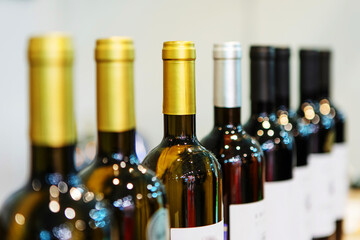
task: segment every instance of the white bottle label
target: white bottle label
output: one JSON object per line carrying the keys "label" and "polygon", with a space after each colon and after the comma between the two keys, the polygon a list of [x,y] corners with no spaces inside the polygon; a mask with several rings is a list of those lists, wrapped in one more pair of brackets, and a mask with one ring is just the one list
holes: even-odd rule
{"label": "white bottle label", "polygon": [[329,153],[317,153],[309,155],[308,161],[310,168],[312,178],[311,185],[312,220],[311,224],[312,226],[312,234],[314,238],[326,237],[332,235],[335,230],[335,216],[333,207],[334,205],[334,186],[333,161],[333,156]]}
{"label": "white bottle label", "polygon": [[338,143],[333,146],[332,153],[334,159],[333,163],[334,168],[335,190],[335,200],[334,205],[335,215],[336,219],[343,219],[345,211],[346,204],[349,187],[348,163],[348,149],[346,143]]}
{"label": "white bottle label", "polygon": [[168,240],[169,238],[169,217],[168,210],[165,208],[160,208],[154,213],[149,222],[147,226],[147,240]]}
{"label": "white bottle label", "polygon": [[218,223],[200,227],[180,228],[171,228],[171,240],[224,240],[224,226],[223,221],[218,222]]}
{"label": "white bottle label", "polygon": [[265,196],[266,218],[266,239],[271,240],[287,240],[292,239],[294,235],[293,212],[293,197],[294,183],[293,179],[283,181],[267,182],[266,181],[264,190],[265,190],[264,198]]}
{"label": "white bottle label", "polygon": [[302,166],[294,168],[293,176],[294,180],[294,192],[293,190],[294,204],[293,210],[294,216],[293,223],[295,227],[294,230],[294,236],[290,239],[297,240],[312,240],[311,225],[311,198],[310,194],[311,190],[311,179],[310,168],[307,164],[307,166]]}
{"label": "white bottle label", "polygon": [[266,201],[262,200],[257,202],[252,203],[240,204],[231,204],[229,211],[230,233],[230,239],[241,240],[265,240],[265,202]]}

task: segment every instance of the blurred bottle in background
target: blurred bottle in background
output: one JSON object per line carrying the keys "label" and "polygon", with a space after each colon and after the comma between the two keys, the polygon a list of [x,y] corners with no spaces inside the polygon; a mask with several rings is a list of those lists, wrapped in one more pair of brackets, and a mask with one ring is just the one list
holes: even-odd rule
{"label": "blurred bottle in background", "polygon": [[304,122],[311,125],[312,132],[310,136],[310,154],[308,158],[308,162],[311,173],[311,187],[312,235],[314,239],[329,240],[335,238],[334,198],[335,194],[334,189],[335,179],[333,171],[333,159],[331,152],[335,138],[334,120],[328,116],[328,112],[324,112],[324,108],[330,111],[330,105],[324,101],[320,103],[318,100],[321,93],[320,89],[319,68],[319,51],[310,49],[300,49],[300,106],[298,110],[298,115],[302,118]]}
{"label": "blurred bottle in background", "polygon": [[215,120],[214,127],[210,133],[202,140],[203,145],[209,150],[215,154],[222,167],[223,177],[224,214],[225,230],[225,239],[229,240],[244,239],[250,239],[259,240],[265,238],[265,209],[264,196],[265,164],[264,155],[258,142],[245,132],[241,124],[241,58],[242,52],[240,43],[236,42],[226,42],[221,44],[215,44],[213,52],[214,62],[214,114]]}
{"label": "blurred bottle in background", "polygon": [[132,39],[123,37],[112,37],[97,40],[95,52],[97,80],[97,111],[98,145],[95,161],[79,173],[87,187],[93,191],[96,197],[104,200],[111,208],[113,215],[111,223],[112,239],[117,240],[127,239],[136,240],[169,240],[169,219],[164,186],[156,177],[154,173],[140,165],[135,150],[135,131],[134,82],[133,77],[134,47]]}
{"label": "blurred bottle in background", "polygon": [[308,165],[309,145],[309,138],[311,131],[311,126],[304,119],[297,116],[296,112],[290,109],[290,69],[289,65],[290,55],[290,49],[286,47],[279,47],[275,49],[275,98],[277,119],[280,125],[282,125],[284,130],[290,133],[294,136],[296,149],[296,166],[293,173],[294,183],[294,206],[292,210],[294,214],[294,220],[295,232],[292,239],[304,240],[308,240],[312,239],[311,228],[311,214],[310,191],[311,187],[310,174],[310,170]]}
{"label": "blurred bottle in background", "polygon": [[326,115],[335,120],[335,143],[332,150],[333,159],[334,187],[335,194],[334,201],[334,206],[336,221],[336,240],[341,240],[343,233],[343,221],[348,194],[349,186],[348,163],[349,162],[348,155],[348,148],[345,133],[346,120],[344,115],[333,103],[330,96],[331,88],[331,51],[324,49],[319,51],[319,61],[320,93],[320,112],[325,115]]}
{"label": "blurred bottle in background", "polygon": [[265,195],[266,217],[266,239],[288,240],[294,237],[293,190],[296,191],[293,179],[293,169],[295,162],[294,142],[292,135],[281,127],[276,117],[275,92],[275,48],[264,46],[252,46],[250,50],[251,66],[251,114],[250,118],[244,127],[247,132],[258,140],[265,155],[266,169]]}
{"label": "blurred bottle in background", "polygon": [[30,111],[31,170],[30,179],[23,188],[16,192],[6,201],[1,213],[1,221],[4,225],[4,232],[1,237],[6,240],[43,239],[52,239],[97,240],[110,239],[109,224],[109,213],[102,203],[95,200],[94,193],[87,191],[77,174],[74,157],[76,138],[75,121],[73,108],[72,77],[73,50],[72,41],[68,36],[59,34],[52,34],[30,38],[28,50],[29,65]]}

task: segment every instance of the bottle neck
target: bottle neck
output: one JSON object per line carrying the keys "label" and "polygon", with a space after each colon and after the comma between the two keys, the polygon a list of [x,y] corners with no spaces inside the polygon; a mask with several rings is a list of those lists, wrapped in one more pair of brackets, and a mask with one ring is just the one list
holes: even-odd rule
{"label": "bottle neck", "polygon": [[119,160],[125,159],[129,159],[124,157],[129,157],[133,155],[135,155],[135,129],[133,129],[128,131],[122,132],[108,132],[98,131],[98,154],[101,156],[106,155],[110,155],[115,153],[120,154],[124,156],[119,158]]}
{"label": "bottle neck", "polygon": [[241,124],[241,107],[232,108],[228,108],[214,107],[215,126],[237,126]]}
{"label": "bottle neck", "polygon": [[169,138],[190,139],[188,138],[194,139],[196,138],[195,125],[195,114],[191,115],[170,115],[164,114],[164,138]]}
{"label": "bottle neck", "polygon": [[256,102],[252,101],[251,104],[251,115],[259,115],[261,114],[270,115],[270,114],[275,112],[275,105],[273,103],[267,102]]}
{"label": "bottle neck", "polygon": [[77,172],[75,165],[75,144],[59,147],[39,146],[32,143],[31,150],[31,161],[32,165],[31,172],[31,179],[39,179],[40,181],[51,182],[50,175],[53,173],[57,175],[60,175],[63,181],[70,175],[75,175]]}

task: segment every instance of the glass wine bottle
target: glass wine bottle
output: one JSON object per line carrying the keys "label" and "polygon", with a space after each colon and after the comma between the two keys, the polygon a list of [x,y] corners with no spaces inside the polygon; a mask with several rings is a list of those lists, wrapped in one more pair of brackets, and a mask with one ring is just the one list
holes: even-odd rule
{"label": "glass wine bottle", "polygon": [[310,173],[310,169],[308,164],[309,146],[309,140],[311,132],[311,125],[307,123],[307,121],[299,117],[296,112],[290,109],[290,69],[289,65],[290,53],[290,49],[286,47],[277,47],[275,50],[275,99],[277,119],[280,125],[282,125],[284,130],[290,133],[294,136],[296,151],[296,166],[293,171],[293,175],[295,187],[294,196],[294,206],[293,210],[295,231],[292,239],[305,240],[312,240],[310,221],[311,223],[311,218]]}
{"label": "glass wine bottle", "polygon": [[282,128],[278,123],[275,112],[275,82],[274,75],[275,71],[274,66],[275,50],[273,47],[261,46],[252,46],[250,50],[251,66],[251,115],[249,120],[244,127],[247,132],[258,140],[264,153],[266,164],[265,177],[266,181],[264,190],[266,213],[266,239],[288,240],[293,237],[294,233],[293,214],[293,193],[294,189],[293,172],[295,161],[294,143],[293,136]]}
{"label": "glass wine bottle", "polygon": [[[331,51],[326,49],[319,50],[319,59],[320,91],[320,110],[322,113],[335,120],[335,143],[332,149],[334,181],[334,206],[336,222],[336,240],[341,240],[343,233],[343,222],[349,186],[349,178],[347,170],[348,162],[348,148],[345,133],[346,119],[340,108],[335,107],[330,97],[331,84],[330,80],[331,72]],[[327,103],[331,105],[329,110]]]}
{"label": "glass wine bottle", "polygon": [[311,209],[312,213],[311,230],[313,239],[320,240],[327,240],[334,239],[335,225],[335,220],[333,206],[334,193],[333,160],[330,153],[333,145],[335,136],[334,125],[334,120],[325,114],[322,108],[330,109],[329,103],[324,101],[321,108],[318,100],[320,93],[319,64],[319,51],[311,49],[300,49],[300,106],[298,110],[298,115],[306,122],[311,125],[312,130],[309,141],[310,147],[308,159],[308,164],[310,168],[311,176]]}
{"label": "glass wine bottle", "polygon": [[225,239],[252,239],[257,240],[265,238],[265,209],[264,198],[265,164],[264,155],[258,142],[245,132],[241,124],[241,58],[242,52],[240,43],[236,42],[226,42],[221,44],[215,44],[213,52],[214,62],[214,111],[215,123],[211,132],[201,141],[206,148],[214,153],[221,165],[223,172],[223,190],[225,234]]}
{"label": "glass wine bottle", "polygon": [[150,152],[144,160],[144,165],[154,171],[165,185],[169,205],[171,228],[171,240],[223,239],[222,192],[222,182],[220,166],[215,156],[203,147],[197,139],[195,131],[195,48],[193,42],[183,41],[172,41],[164,43],[162,55],[164,67],[163,107],[164,119],[164,137],[160,144]]}
{"label": "glass wine bottle", "polygon": [[134,48],[132,39],[121,37],[112,37],[97,40],[95,52],[97,75],[97,114],[98,144],[97,155],[93,163],[82,171],[81,175],[87,187],[94,192],[97,197],[103,199],[111,207],[114,217],[111,224],[112,232],[112,239],[117,240],[169,240],[169,217],[166,203],[165,188],[153,172],[140,165],[135,150],[135,120],[134,97],[133,65],[134,59]]}
{"label": "glass wine bottle", "polygon": [[72,75],[73,49],[71,39],[64,35],[54,34],[30,38],[28,49],[28,54],[30,69],[30,130],[31,152],[31,173],[30,178],[24,187],[16,192],[6,201],[1,213],[1,219],[4,225],[5,232],[1,239],[10,240],[39,239],[41,240],[56,239],[90,240],[111,239],[108,227],[109,221],[109,212],[102,203],[96,200],[93,193],[86,190],[77,174],[74,161],[76,137],[72,90]]}

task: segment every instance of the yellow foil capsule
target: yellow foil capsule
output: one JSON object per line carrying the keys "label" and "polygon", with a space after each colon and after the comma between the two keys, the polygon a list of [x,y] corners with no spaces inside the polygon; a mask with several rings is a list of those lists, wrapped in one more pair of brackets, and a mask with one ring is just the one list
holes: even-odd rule
{"label": "yellow foil capsule", "polygon": [[32,144],[44,146],[59,147],[76,143],[76,134],[73,104],[72,73],[73,53],[73,45],[70,37],[62,34],[49,34],[47,35],[34,37],[29,40],[28,51],[30,82],[29,86],[30,94],[30,137]]}
{"label": "yellow foil capsule", "polygon": [[163,113],[169,115],[192,115],[196,113],[195,86],[195,65],[196,53],[194,43],[189,41],[170,41],[164,43],[162,52],[163,64],[163,74],[164,78],[163,85]]}
{"label": "yellow foil capsule", "polygon": [[134,94],[133,70],[134,54],[134,46],[131,38],[121,37],[110,37],[112,38],[101,39],[97,40],[96,45],[95,54],[97,74],[97,122],[99,131],[110,132],[121,132],[130,130],[135,128]]}

